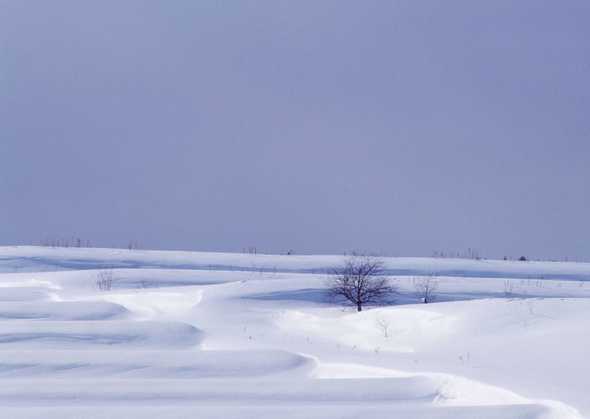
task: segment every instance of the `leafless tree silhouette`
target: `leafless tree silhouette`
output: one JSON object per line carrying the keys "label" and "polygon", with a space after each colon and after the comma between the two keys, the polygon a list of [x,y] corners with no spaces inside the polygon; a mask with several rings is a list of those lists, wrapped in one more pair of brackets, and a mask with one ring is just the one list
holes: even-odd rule
{"label": "leafless tree silhouette", "polygon": [[364,305],[382,303],[395,292],[395,288],[391,286],[387,277],[383,275],[383,264],[381,260],[371,257],[357,256],[353,256],[346,261],[342,267],[333,270],[333,276],[330,281],[329,288],[330,294],[334,297],[344,298],[348,302],[354,304],[360,313]]}

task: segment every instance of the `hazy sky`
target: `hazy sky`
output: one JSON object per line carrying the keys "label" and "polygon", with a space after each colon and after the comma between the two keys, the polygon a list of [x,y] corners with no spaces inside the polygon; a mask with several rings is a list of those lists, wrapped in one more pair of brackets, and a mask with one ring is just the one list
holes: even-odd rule
{"label": "hazy sky", "polygon": [[0,244],[33,243],[48,237],[80,237],[101,246],[123,246],[136,239],[143,247],[237,251],[250,245],[267,252],[338,253],[351,249],[395,255],[430,255],[434,250],[457,251],[475,247],[485,256],[518,256],[590,259],[590,4],[589,0],[548,1],[538,0],[242,1],[158,1],[0,0]]}

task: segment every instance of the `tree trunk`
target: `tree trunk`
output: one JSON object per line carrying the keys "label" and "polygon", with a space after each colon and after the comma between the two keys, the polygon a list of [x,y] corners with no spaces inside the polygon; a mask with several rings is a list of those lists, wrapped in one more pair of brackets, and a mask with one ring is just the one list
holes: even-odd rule
{"label": "tree trunk", "polygon": [[360,312],[362,311],[362,306],[360,302],[358,302],[357,305],[357,311]]}

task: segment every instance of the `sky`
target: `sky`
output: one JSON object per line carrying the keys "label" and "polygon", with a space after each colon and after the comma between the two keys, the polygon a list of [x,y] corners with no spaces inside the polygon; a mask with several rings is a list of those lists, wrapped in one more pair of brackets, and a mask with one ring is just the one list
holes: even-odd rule
{"label": "sky", "polygon": [[353,251],[398,256],[431,256],[435,251],[462,252],[471,247],[484,256],[590,260],[590,3],[586,0],[551,1],[531,0],[248,1],[158,1],[0,0],[0,244],[30,244],[49,239],[79,237],[97,246],[124,247],[133,239],[141,248],[234,251],[255,246],[259,252],[334,253]]}

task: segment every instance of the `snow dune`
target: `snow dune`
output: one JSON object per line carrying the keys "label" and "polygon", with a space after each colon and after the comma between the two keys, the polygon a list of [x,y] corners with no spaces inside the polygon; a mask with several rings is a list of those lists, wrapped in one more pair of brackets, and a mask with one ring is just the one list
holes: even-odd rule
{"label": "snow dune", "polygon": [[128,311],[124,306],[112,303],[96,301],[80,302],[76,301],[68,302],[40,301],[31,302],[26,300],[25,302],[0,302],[0,320],[14,320],[18,319],[41,320],[102,320],[118,318],[122,318],[128,315]]}
{"label": "snow dune", "polygon": [[42,287],[0,287],[0,302],[11,301],[34,301],[47,300],[52,298],[52,292],[46,288]]}
{"label": "snow dune", "polygon": [[[337,418],[364,417],[371,411],[371,417],[380,418],[400,417],[405,418],[494,418],[503,419],[516,418],[545,419],[574,418],[576,414],[566,407],[562,406],[531,403],[509,403],[501,405],[437,406],[441,391],[432,380],[424,378],[399,378],[382,380],[351,380],[273,381],[259,380],[247,382],[210,380],[174,381],[165,380],[137,381],[100,381],[78,380],[74,383],[65,381],[53,382],[42,390],[31,390],[27,382],[19,381],[8,382],[0,381],[0,398],[4,411],[14,417],[101,417],[116,417],[124,412],[129,418],[150,417],[189,417],[197,412],[199,417],[252,417],[255,413],[262,417],[313,418],[332,417]],[[22,403],[27,403],[27,408],[15,408]],[[34,407],[43,407],[46,416]]]}
{"label": "snow dune", "polygon": [[235,406],[231,404],[217,405],[146,406],[141,404],[132,406],[108,405],[96,405],[92,407],[32,406],[25,409],[11,406],[4,407],[3,411],[12,419],[45,419],[49,418],[70,419],[81,419],[143,418],[150,417],[164,419],[185,419],[194,415],[206,419],[258,419],[262,418],[301,419],[352,419],[363,418],[386,419],[509,419],[558,419],[565,416],[555,415],[552,409],[539,405],[489,406],[484,409],[477,407],[445,407],[434,409],[426,409],[422,406],[409,405],[405,406],[377,405],[365,404],[357,405],[348,403],[331,405],[299,404],[279,404],[261,406],[256,404]]}
{"label": "snow dune", "polygon": [[189,347],[197,345],[202,339],[202,332],[190,325],[181,323],[142,321],[86,321],[64,322],[51,321],[35,322],[5,322],[0,325],[0,350],[12,349],[16,347],[40,349],[51,348],[74,348],[85,347],[89,348],[98,347],[102,349],[128,347],[148,348],[153,347]]}
{"label": "snow dune", "polygon": [[262,377],[287,374],[291,377],[305,377],[315,370],[315,362],[310,358],[283,351],[178,351],[168,355],[156,350],[119,350],[116,355],[97,351],[95,346],[92,350],[30,351],[2,351],[0,362],[0,379],[8,379],[33,377],[39,379],[73,378],[80,379],[115,378],[130,379],[196,379],[221,377],[242,378]]}

